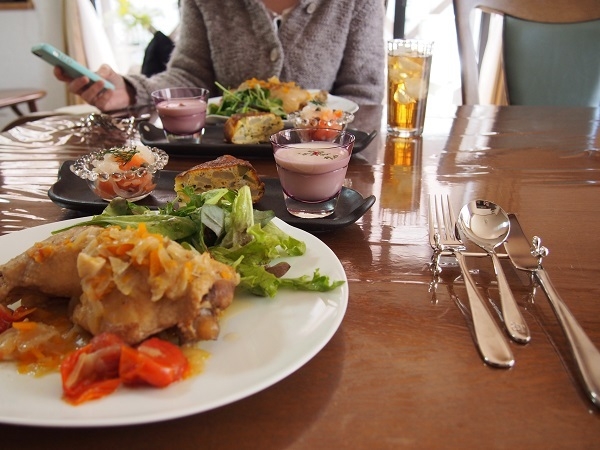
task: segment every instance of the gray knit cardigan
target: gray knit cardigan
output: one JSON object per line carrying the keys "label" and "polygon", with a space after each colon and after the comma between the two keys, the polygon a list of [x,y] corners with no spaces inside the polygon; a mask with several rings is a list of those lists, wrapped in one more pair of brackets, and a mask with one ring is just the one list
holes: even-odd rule
{"label": "gray knit cardigan", "polygon": [[277,30],[260,0],[184,0],[182,4],[180,36],[166,71],[149,78],[139,75],[130,75],[125,78],[136,88],[138,104],[150,102],[150,92],[165,87],[190,86],[205,87],[211,91],[211,96],[222,95],[214,83],[218,82],[228,88],[235,87],[248,78],[266,79],[275,75],[283,81],[294,81],[306,89],[322,89],[364,105],[381,103],[384,95],[384,78],[385,44],[383,38],[384,0],[301,0],[298,6],[292,10]]}

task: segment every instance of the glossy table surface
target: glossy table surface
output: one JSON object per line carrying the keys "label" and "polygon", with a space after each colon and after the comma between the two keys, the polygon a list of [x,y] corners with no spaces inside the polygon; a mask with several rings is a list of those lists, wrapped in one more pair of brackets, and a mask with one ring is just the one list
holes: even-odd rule
{"label": "glossy table surface", "polygon": [[[475,198],[490,199],[518,217],[527,236],[539,235],[550,252],[543,263],[554,284],[595,345],[600,348],[600,109],[477,106],[453,108],[428,114],[423,139],[410,143],[389,138],[382,127],[381,108],[360,108],[353,126],[363,131],[379,130],[379,134],[367,148],[353,156],[346,183],[364,196],[376,195],[374,206],[353,225],[317,236],[336,253],[348,276],[350,293],[347,313],[338,331],[320,353],[293,374],[261,392],[218,409],[170,421],[134,426],[80,429],[40,428],[0,425],[0,448],[222,448],[314,449],[319,448],[597,448],[600,437],[600,418],[597,408],[585,397],[565,338],[542,290],[503,260],[508,279],[533,336],[529,345],[510,344],[517,363],[510,369],[495,369],[484,364],[472,341],[467,313],[464,317],[450,295],[453,291],[466,304],[466,290],[458,269],[449,266],[435,283],[430,265],[432,253],[428,238],[427,204],[429,194],[450,194],[454,209]],[[88,151],[84,140],[57,138],[52,132],[54,117],[0,135],[0,234],[83,215],[50,202],[46,193],[55,180],[61,163]],[[494,305],[499,305],[498,289],[489,259],[472,257],[467,260],[480,287]],[[262,176],[276,176],[272,158],[255,158],[250,160]],[[173,157],[166,168],[179,171],[202,161],[201,157]]]}

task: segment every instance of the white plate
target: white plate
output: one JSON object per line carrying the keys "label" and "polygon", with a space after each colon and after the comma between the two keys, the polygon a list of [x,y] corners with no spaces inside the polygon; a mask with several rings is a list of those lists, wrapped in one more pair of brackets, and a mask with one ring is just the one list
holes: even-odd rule
{"label": "white plate", "polygon": [[[275,298],[264,298],[238,295],[221,320],[221,332],[219,340],[198,344],[210,353],[204,370],[201,374],[163,389],[142,389],[120,388],[110,396],[73,407],[61,399],[62,389],[59,374],[53,374],[38,378],[18,374],[14,363],[0,363],[0,423],[42,426],[77,427],[125,425],[156,422],[203,412],[242,399],[266,388],[288,376],[306,363],[323,348],[337,330],[344,316],[348,301],[348,287],[346,275],[338,258],[324,243],[312,235],[275,219],[278,226],[292,236],[305,242],[307,249],[306,255],[287,259],[292,266],[287,276],[311,275],[316,268],[333,280],[346,280],[343,285],[328,293],[300,292],[281,290]],[[23,252],[36,242],[50,236],[50,232],[86,218],[81,218],[41,226],[0,236],[0,264]]]}
{"label": "white plate", "polygon": [[[333,109],[337,109],[349,112],[354,113],[359,110],[359,105],[352,101],[344,98],[329,94],[328,95],[327,106]],[[219,115],[209,114],[207,117],[207,123],[216,123],[225,122],[228,118],[227,116],[223,116]],[[220,104],[222,97],[213,97],[208,100],[208,104]],[[312,89],[307,90],[312,94],[318,92],[318,90]]]}

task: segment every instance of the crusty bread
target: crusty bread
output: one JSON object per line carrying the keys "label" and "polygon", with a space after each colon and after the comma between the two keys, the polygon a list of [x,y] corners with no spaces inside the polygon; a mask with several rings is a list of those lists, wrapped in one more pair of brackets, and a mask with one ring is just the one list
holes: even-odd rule
{"label": "crusty bread", "polygon": [[264,194],[265,186],[257,172],[250,162],[236,158],[230,155],[223,155],[214,160],[197,165],[179,174],[175,178],[175,185],[174,187],[179,199],[183,201],[188,201],[189,199],[181,190],[186,186],[191,186],[196,193],[201,193],[209,190],[221,188],[226,188],[234,190],[238,190],[245,185],[249,186],[252,194],[253,203],[257,203]]}
{"label": "crusty bread", "polygon": [[278,116],[272,113],[264,112],[251,112],[253,113],[234,114],[226,120],[224,127],[224,136],[226,141],[235,144],[255,144],[269,141],[270,136],[284,128],[283,120]]}

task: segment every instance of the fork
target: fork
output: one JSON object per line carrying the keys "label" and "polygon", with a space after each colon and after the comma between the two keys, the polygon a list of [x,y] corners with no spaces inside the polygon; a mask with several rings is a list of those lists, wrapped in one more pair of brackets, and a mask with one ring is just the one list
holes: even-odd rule
{"label": "fork", "polygon": [[463,252],[466,248],[457,234],[456,227],[456,219],[448,195],[435,196],[429,195],[429,234],[430,244],[436,252],[448,251],[454,255],[457,261],[464,279],[471,312],[476,345],[485,363],[495,367],[506,368],[514,366],[514,357],[509,345],[497,323],[485,305],[485,300],[479,291],[468,269]]}

